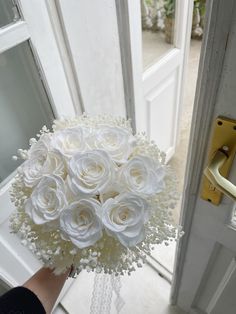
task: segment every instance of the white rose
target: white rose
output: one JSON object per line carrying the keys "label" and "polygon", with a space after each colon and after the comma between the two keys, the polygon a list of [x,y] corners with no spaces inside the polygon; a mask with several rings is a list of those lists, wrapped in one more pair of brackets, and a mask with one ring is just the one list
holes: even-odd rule
{"label": "white rose", "polygon": [[61,130],[58,131],[53,134],[52,141],[52,147],[59,151],[65,156],[69,158],[73,156],[75,153],[84,151],[86,148],[86,142],[83,129],[80,127],[76,127],[72,128],[69,128]]}
{"label": "white rose", "polygon": [[34,222],[36,224],[42,224],[58,219],[61,211],[64,209],[67,204],[67,201],[65,195],[65,185],[63,180],[60,176],[52,175],[50,176],[44,176],[39,183],[35,188],[30,198],[26,201],[25,206],[25,211],[30,217]]}
{"label": "white rose", "polygon": [[[64,160],[62,155],[58,152],[50,151],[46,150],[44,151],[40,151],[41,154],[37,155],[35,150],[33,155],[21,166],[20,170],[23,175],[25,186],[32,188],[39,182],[43,175],[49,175],[53,174],[58,175],[65,178],[66,174],[66,169]],[[36,151],[39,153],[39,150]]]}
{"label": "white rose", "polygon": [[51,134],[43,134],[38,141],[33,144],[32,145],[28,151],[28,155],[29,159],[32,158],[40,156],[46,156],[47,152],[49,151],[51,139]]}
{"label": "white rose", "polygon": [[69,162],[68,167],[68,178],[67,176],[68,184],[70,189],[74,195],[80,194],[85,195],[97,195],[101,193],[106,192],[114,180],[115,172],[115,166],[109,156],[105,151],[99,150],[93,150],[86,152],[82,153],[78,153],[73,156]]}
{"label": "white rose", "polygon": [[149,217],[149,207],[147,201],[139,196],[132,193],[119,194],[120,195],[113,199],[108,199],[103,205],[102,217],[102,221],[106,229],[107,233],[117,238],[123,246],[130,247],[134,246],[140,242],[145,238],[144,225],[147,221]]}
{"label": "white rose", "polygon": [[96,200],[92,199],[82,199],[72,203],[64,210],[62,212],[60,216],[60,224],[62,239],[69,240],[80,249],[85,248],[92,245],[98,241],[102,236],[102,224],[98,216],[101,211],[101,206]]}
{"label": "white rose", "polygon": [[33,187],[39,182],[42,177],[43,174],[42,173],[43,164],[45,163],[45,156],[40,156],[36,157],[33,157],[24,162],[22,166],[19,169],[19,173],[20,171],[23,175],[23,178],[25,186],[28,187],[32,188]]}
{"label": "white rose", "polygon": [[95,147],[99,149],[103,149],[108,152],[108,153],[114,161],[118,163],[122,163],[126,162],[131,153],[132,152],[135,141],[134,137],[131,133],[126,130],[119,127],[103,126],[105,127],[100,127],[97,131],[94,138],[94,143]]}
{"label": "white rose", "polygon": [[130,191],[134,193],[145,195],[152,195],[161,192],[165,186],[164,181],[165,172],[163,166],[159,163],[152,159],[146,156],[136,156],[130,160],[124,165],[120,168],[120,179],[125,189]]}
{"label": "white rose", "polygon": [[60,153],[54,151],[50,151],[47,155],[46,159],[44,163],[42,171],[44,175],[54,174],[63,177],[61,178],[65,178],[66,174],[66,168],[65,161],[63,157]]}

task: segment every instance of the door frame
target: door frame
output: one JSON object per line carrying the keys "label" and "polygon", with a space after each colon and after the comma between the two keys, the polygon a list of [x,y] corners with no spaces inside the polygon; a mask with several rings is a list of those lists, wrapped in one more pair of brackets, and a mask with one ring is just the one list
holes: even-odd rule
{"label": "door frame", "polygon": [[178,242],[175,259],[174,274],[171,292],[171,304],[177,304],[178,296],[188,244],[195,207],[199,192],[199,188],[202,178],[203,170],[206,163],[206,155],[209,138],[209,133],[211,129],[214,111],[223,67],[228,38],[230,31],[234,1],[230,0],[226,2],[223,0],[208,0],[206,9],[205,26],[201,52],[194,106],[191,128],[188,156],[186,168],[184,188],[181,209],[180,223],[183,227],[185,234]]}

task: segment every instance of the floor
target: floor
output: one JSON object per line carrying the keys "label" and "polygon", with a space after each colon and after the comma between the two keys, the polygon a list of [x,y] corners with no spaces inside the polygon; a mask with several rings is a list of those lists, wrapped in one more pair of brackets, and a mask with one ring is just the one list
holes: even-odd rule
{"label": "floor", "polygon": [[[179,310],[175,307],[169,306],[169,301],[170,285],[166,280],[162,278],[150,267],[146,265],[131,275],[130,277],[126,276],[121,279],[122,284],[121,295],[124,301],[124,305],[119,314],[125,314],[184,314],[184,312]],[[66,296],[61,301],[62,306],[66,312],[64,313],[77,314],[79,313],[84,314],[90,314],[90,304],[92,295],[94,278],[94,274],[82,272],[75,281]],[[117,312],[114,304],[115,298],[113,298],[111,309],[111,314],[116,314]]]}
{"label": "floor", "polygon": [[[184,314],[183,312],[174,307],[169,306],[170,285],[168,281],[158,275],[157,271],[148,265],[137,271],[130,277],[123,277],[122,282],[121,295],[124,300],[125,304],[119,314]],[[188,64],[186,85],[183,106],[180,131],[180,139],[175,156],[172,158],[171,163],[180,179],[179,189],[182,193],[184,178],[184,174],[191,121],[197,73],[201,43],[200,41],[192,40]],[[69,290],[62,300],[61,305],[53,314],[61,314],[65,313],[76,314],[86,314],[90,313],[90,303],[92,294],[94,275],[90,273],[82,272],[74,282]],[[153,251],[154,258],[162,263],[171,271],[173,270],[175,249],[175,243],[172,243],[169,247],[159,246]],[[176,221],[178,221],[180,210],[180,201],[175,210],[174,217]],[[111,311],[111,314],[117,313],[113,303]],[[151,59],[151,53],[149,50],[149,62]]]}

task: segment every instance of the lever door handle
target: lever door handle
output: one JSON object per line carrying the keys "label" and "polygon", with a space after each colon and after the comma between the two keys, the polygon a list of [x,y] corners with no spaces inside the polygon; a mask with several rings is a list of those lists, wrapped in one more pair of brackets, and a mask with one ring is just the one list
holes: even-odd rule
{"label": "lever door handle", "polygon": [[221,175],[220,170],[221,168],[227,160],[228,158],[227,153],[222,151],[223,150],[217,150],[213,158],[209,164],[204,171],[205,175],[215,188],[225,194],[231,198],[235,201],[236,201],[236,186],[233,184],[231,182]]}

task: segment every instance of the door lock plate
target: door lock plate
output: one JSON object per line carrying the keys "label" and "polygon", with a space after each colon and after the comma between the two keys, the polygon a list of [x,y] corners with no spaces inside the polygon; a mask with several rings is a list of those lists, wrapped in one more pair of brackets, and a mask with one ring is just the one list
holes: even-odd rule
{"label": "door lock plate", "polygon": [[[221,168],[220,172],[223,177],[227,178],[233,161],[236,153],[236,120],[229,119],[224,117],[218,117],[215,121],[213,131],[210,148],[209,149],[208,160],[208,164],[210,163],[213,157],[218,150],[224,151],[228,157],[227,160]],[[215,205],[219,205],[222,197],[222,193],[214,187],[212,183],[211,183],[204,174],[202,185],[201,198]]]}

